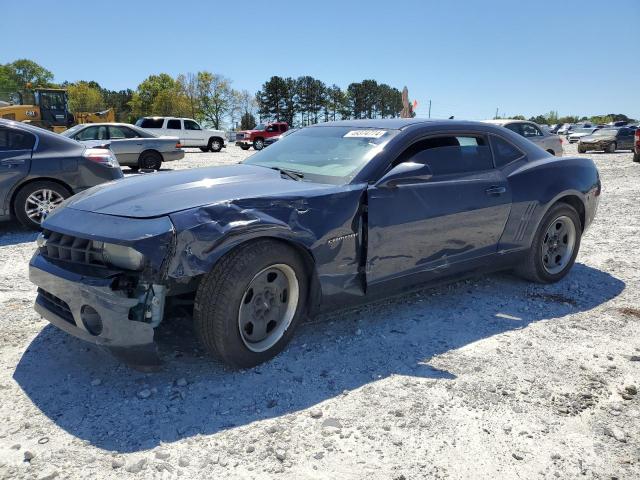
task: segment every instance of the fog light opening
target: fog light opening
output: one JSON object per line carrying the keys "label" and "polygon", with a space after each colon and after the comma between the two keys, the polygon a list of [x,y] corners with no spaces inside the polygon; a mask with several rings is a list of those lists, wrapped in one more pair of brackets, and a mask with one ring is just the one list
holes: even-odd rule
{"label": "fog light opening", "polygon": [[102,333],[103,326],[101,318],[97,311],[92,307],[88,305],[84,305],[81,309],[81,319],[84,326],[87,331],[92,335],[97,336]]}

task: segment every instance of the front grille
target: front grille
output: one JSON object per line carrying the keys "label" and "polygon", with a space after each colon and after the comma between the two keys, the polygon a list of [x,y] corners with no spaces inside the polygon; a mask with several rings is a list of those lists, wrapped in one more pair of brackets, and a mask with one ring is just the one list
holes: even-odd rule
{"label": "front grille", "polygon": [[69,323],[75,326],[75,322],[72,315],[69,305],[61,299],[46,291],[41,288],[38,288],[39,297],[46,308],[51,311],[55,313]]}
{"label": "front grille", "polygon": [[106,267],[106,263],[101,248],[96,246],[92,240],[62,234],[57,232],[44,230],[43,234],[46,241],[44,246],[40,247],[40,253],[49,259],[60,260],[92,266]]}

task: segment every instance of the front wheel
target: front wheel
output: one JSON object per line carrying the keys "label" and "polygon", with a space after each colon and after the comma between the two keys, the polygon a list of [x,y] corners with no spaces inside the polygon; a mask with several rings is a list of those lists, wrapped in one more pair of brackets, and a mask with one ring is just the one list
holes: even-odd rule
{"label": "front wheel", "polygon": [[241,149],[245,151],[248,150],[249,150],[250,146],[246,145],[241,145]]}
{"label": "front wheel", "polygon": [[587,152],[587,149],[584,147],[579,145],[577,150],[579,154],[580,153],[583,154]]}
{"label": "front wheel", "polygon": [[517,274],[531,281],[539,283],[552,283],[558,281],[567,275],[574,263],[579,249],[582,231],[581,221],[575,209],[570,205],[563,203],[556,203],[546,214],[540,224],[529,251],[522,263],[516,269]]}
{"label": "front wheel", "polygon": [[199,340],[209,353],[235,368],[249,368],[271,359],[284,349],[305,312],[308,283],[304,265],[299,255],[285,244],[268,240],[260,240],[237,248],[224,257],[214,269],[204,277],[197,291],[194,307],[194,327]]}
{"label": "front wheel", "polygon": [[64,187],[56,183],[48,181],[38,181],[26,185],[22,189],[18,191],[14,201],[14,211],[17,218],[25,227],[33,229],[39,229],[41,222],[45,219],[47,215],[63,202],[63,200],[71,196],[71,192]]}
{"label": "front wheel", "polygon": [[256,139],[255,141],[254,139],[253,145],[254,149],[258,151],[263,149],[264,147],[264,141],[261,139]]}
{"label": "front wheel", "polygon": [[613,142],[606,147],[606,152],[609,153],[615,153],[615,152],[617,148],[616,142]]}

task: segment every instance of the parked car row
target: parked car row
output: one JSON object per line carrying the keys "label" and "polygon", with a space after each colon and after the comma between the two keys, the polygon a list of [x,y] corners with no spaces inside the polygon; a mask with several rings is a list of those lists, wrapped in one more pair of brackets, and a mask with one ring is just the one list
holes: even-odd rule
{"label": "parked car row", "polygon": [[518,134],[534,143],[551,154],[557,156],[563,156],[562,140],[556,135],[549,133],[533,122],[522,120],[499,119],[497,120],[486,120],[485,122],[504,127]]}
{"label": "parked car row", "polygon": [[633,150],[635,147],[634,134],[637,130],[625,127],[619,128],[610,128],[598,129],[591,134],[581,137],[578,142],[578,153],[585,153],[589,151],[604,151],[608,153],[613,153],[617,150]]}

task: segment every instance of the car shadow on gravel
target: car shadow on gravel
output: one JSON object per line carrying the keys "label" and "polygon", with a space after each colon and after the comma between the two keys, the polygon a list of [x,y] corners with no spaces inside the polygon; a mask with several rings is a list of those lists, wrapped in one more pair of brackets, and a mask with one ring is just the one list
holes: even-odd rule
{"label": "car shadow on gravel", "polygon": [[0,247],[32,242],[36,240],[38,232],[23,227],[15,221],[6,222],[0,223]]}
{"label": "car shadow on gravel", "polygon": [[617,296],[626,287],[623,282],[602,271],[577,263],[570,275],[558,284],[544,286],[530,284],[505,274],[498,274],[416,292],[324,317],[301,326],[288,349],[268,364],[244,371],[231,371],[205,356],[193,341],[189,318],[178,316],[165,324],[159,334],[159,344],[166,363],[160,372],[148,374],[133,371],[99,350],[63,333],[52,326],[45,327],[26,349],[14,373],[14,379],[37,407],[61,429],[100,448],[118,452],[135,452],[200,434],[206,435],[267,419],[284,417],[390,376],[405,376],[417,381],[446,382],[460,375],[482,376],[481,363],[457,364],[455,373],[439,370],[429,364],[433,357],[498,334],[522,328],[539,321],[553,321],[564,316],[590,310]]}

